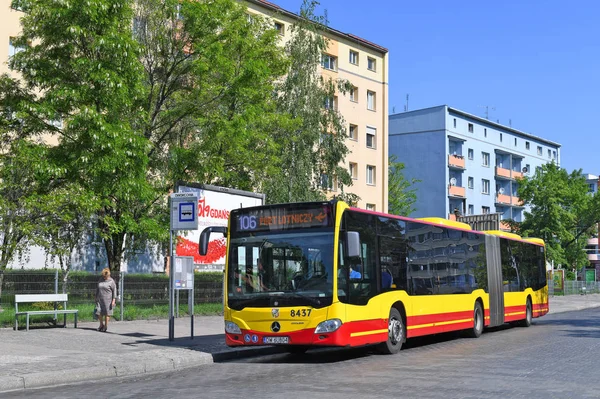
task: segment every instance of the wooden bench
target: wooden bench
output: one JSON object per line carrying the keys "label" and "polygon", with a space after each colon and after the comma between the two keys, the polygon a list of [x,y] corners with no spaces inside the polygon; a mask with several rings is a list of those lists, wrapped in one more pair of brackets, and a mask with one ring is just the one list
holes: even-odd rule
{"label": "wooden bench", "polygon": [[[29,328],[30,316],[45,315],[55,315],[55,319],[54,321],[56,324],[56,317],[59,313],[64,315],[64,323],[63,327],[66,327],[67,318],[67,314],[74,314],[74,327],[77,328],[78,309],[67,309],[68,294],[17,294],[15,297],[15,325],[14,329],[18,331],[18,317],[24,315],[26,316],[26,329],[28,332]],[[54,302],[54,310],[19,311],[18,305],[24,303],[36,303],[39,302]],[[63,301],[63,309],[58,309],[58,303]]]}

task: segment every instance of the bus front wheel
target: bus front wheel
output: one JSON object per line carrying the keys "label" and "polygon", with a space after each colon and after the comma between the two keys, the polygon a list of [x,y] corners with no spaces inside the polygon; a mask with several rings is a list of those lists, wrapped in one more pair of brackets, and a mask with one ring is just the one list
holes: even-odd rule
{"label": "bus front wheel", "polygon": [[482,305],[478,300],[475,303],[473,314],[473,325],[472,329],[468,330],[468,335],[472,338],[476,338],[480,337],[483,331],[484,325],[484,317]]}
{"label": "bus front wheel", "polygon": [[391,308],[388,323],[388,340],[379,344],[377,348],[380,353],[387,354],[394,354],[399,352],[405,339],[405,326],[400,312],[395,308]]}

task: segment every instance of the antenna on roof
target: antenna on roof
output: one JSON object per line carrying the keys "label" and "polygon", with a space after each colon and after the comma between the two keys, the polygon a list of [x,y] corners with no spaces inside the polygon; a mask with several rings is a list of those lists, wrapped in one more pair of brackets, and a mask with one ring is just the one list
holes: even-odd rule
{"label": "antenna on roof", "polygon": [[407,112],[409,108],[408,109],[409,94],[406,94],[406,103],[404,109],[405,112]]}
{"label": "antenna on roof", "polygon": [[497,109],[493,106],[484,105],[480,105],[477,107],[485,108],[485,118],[488,119],[489,119],[489,111],[490,109],[494,111]]}

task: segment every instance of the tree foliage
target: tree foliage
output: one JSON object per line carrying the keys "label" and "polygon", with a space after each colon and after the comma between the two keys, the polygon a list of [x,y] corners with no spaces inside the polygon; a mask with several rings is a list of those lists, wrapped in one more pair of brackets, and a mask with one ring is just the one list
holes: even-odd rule
{"label": "tree foliage", "polygon": [[524,236],[541,237],[546,243],[548,261],[553,261],[557,265],[580,269],[589,263],[584,249],[587,244],[587,239],[596,231],[596,227],[600,220],[600,194],[590,195],[585,178],[580,169],[570,173],[553,163],[545,164],[531,177],[525,177],[519,181],[518,196],[525,204],[531,206],[530,211],[525,211],[525,220],[519,225],[519,233]]}
{"label": "tree foliage", "polygon": [[291,28],[291,37],[284,47],[290,59],[290,65],[285,77],[277,86],[279,111],[292,117],[294,124],[283,126],[274,133],[278,146],[281,173],[272,176],[266,180],[262,188],[270,203],[321,200],[326,198],[327,191],[336,182],[343,198],[357,201],[358,197],[350,193],[344,193],[344,188],[351,185],[352,181],[348,171],[341,165],[349,151],[345,143],[346,129],[343,118],[335,107],[334,98],[345,93],[350,86],[349,82],[342,80],[335,80],[320,73],[322,55],[327,52],[328,40],[323,34],[328,21],[325,17],[315,15],[316,1],[305,0],[300,11],[300,19]]}
{"label": "tree foliage", "polygon": [[388,188],[388,213],[398,215],[407,216],[415,211],[414,205],[417,200],[416,189],[410,187],[421,181],[413,178],[414,179],[409,180],[404,177],[403,170],[405,166],[403,163],[397,161],[397,157],[393,154],[389,159]]}
{"label": "tree foliage", "polygon": [[[50,238],[75,237],[89,216],[98,237],[103,241],[110,269],[119,270],[126,248],[143,247],[149,242],[166,242],[168,235],[167,195],[178,180],[220,184],[242,189],[254,188],[263,176],[274,173],[278,164],[278,145],[270,132],[290,125],[289,118],[277,110],[274,82],[284,74],[287,66],[274,29],[261,19],[248,20],[244,7],[233,0],[215,0],[210,2],[162,0],[141,0],[135,4],[120,0],[102,0],[63,2],[48,0],[30,0],[19,4],[28,10],[22,21],[23,29],[15,44],[24,48],[10,60],[10,67],[18,73],[20,80],[4,76],[0,87],[1,127],[7,142],[23,138],[35,152],[44,152],[44,161],[32,171],[32,156],[19,160],[25,167],[24,173],[34,176],[39,185],[31,185],[30,200],[45,196],[45,202],[58,213],[44,219],[54,227],[28,234],[51,253],[64,255],[68,248],[54,248]],[[69,201],[79,213],[64,213]]]}

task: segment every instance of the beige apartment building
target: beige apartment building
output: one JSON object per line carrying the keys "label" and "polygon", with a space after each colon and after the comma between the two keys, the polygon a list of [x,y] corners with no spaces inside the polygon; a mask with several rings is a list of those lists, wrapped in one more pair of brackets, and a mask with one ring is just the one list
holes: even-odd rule
{"label": "beige apartment building", "polygon": [[[351,34],[338,31],[332,28],[327,28],[325,34],[329,41],[328,52],[324,54],[321,70],[323,74],[334,79],[342,79],[350,81],[355,88],[349,93],[336,96],[331,105],[337,108],[343,116],[347,127],[348,136],[346,142],[350,151],[345,164],[353,178],[353,186],[345,188],[345,191],[357,194],[361,199],[357,207],[386,212],[388,208],[388,54],[387,49]],[[12,44],[12,38],[19,34],[21,12],[11,8],[11,0],[0,0],[0,73],[9,72],[7,62],[9,57],[18,50]],[[270,2],[261,0],[244,0],[249,12],[269,17],[282,35],[282,45],[290,36],[290,27],[299,19],[298,15],[283,9]],[[330,197],[340,192],[335,181],[331,188]]]}

